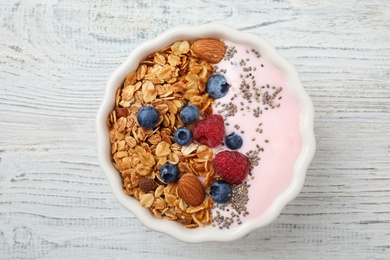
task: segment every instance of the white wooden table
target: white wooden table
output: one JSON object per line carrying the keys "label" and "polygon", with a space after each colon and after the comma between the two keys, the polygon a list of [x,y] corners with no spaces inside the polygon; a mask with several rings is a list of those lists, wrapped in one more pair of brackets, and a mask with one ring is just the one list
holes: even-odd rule
{"label": "white wooden table", "polygon": [[[149,1],[102,0],[36,1],[2,0],[0,4],[0,259],[260,259],[390,259],[390,2],[377,0],[367,1],[264,0],[232,1]],[[306,90],[312,98],[316,111],[315,127],[317,142],[317,152],[308,172],[304,188],[298,197],[286,207],[281,216],[272,224],[256,231],[241,240],[227,243],[185,244],[166,235],[151,231],[141,225],[135,217],[116,202],[105,177],[98,164],[96,152],[95,118],[109,75],[137,45],[173,26],[184,24],[196,25],[210,22],[218,22],[265,37],[286,57],[296,65]]]}

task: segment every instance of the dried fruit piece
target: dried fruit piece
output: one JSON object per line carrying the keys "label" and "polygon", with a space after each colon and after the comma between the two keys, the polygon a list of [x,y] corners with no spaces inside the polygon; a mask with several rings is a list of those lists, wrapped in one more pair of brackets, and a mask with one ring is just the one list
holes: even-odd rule
{"label": "dried fruit piece", "polygon": [[213,63],[217,63],[221,61],[224,57],[226,52],[226,48],[225,44],[221,41],[214,39],[200,39],[193,43],[191,47],[192,52],[198,56],[200,58],[206,61],[207,62]]}
{"label": "dried fruit piece", "polygon": [[123,117],[127,117],[128,115],[128,110],[125,108],[120,107],[116,107],[114,108],[115,114],[117,119]]}
{"label": "dried fruit piece", "polygon": [[193,174],[189,173],[187,173],[182,176],[179,180],[178,185],[178,195],[188,204],[195,207],[198,206],[203,203],[206,194],[203,186],[199,179]]}
{"label": "dried fruit piece", "polygon": [[157,186],[156,182],[152,179],[146,177],[142,177],[140,181],[139,182],[139,187],[143,192],[148,193],[155,190]]}

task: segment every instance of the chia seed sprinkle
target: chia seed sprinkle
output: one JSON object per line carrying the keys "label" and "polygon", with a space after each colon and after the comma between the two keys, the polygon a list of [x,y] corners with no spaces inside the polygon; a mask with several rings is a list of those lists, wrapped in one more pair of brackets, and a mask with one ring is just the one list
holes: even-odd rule
{"label": "chia seed sprinkle", "polygon": [[228,46],[224,59],[225,61],[229,61],[235,56],[233,55],[237,53],[237,49],[236,51],[235,46]]}
{"label": "chia seed sprinkle", "polygon": [[258,150],[251,150],[245,154],[247,156],[251,163],[252,167],[255,166],[257,166],[259,164],[260,158],[259,153],[262,152],[261,148],[256,149]]}
{"label": "chia seed sprinkle", "polygon": [[[232,196],[230,202],[224,204],[220,204],[216,203],[215,205],[217,209],[216,212],[216,216],[213,217],[213,225],[217,226],[221,229],[229,229],[231,225],[235,222],[240,225],[242,222],[241,216],[242,218],[250,214],[249,213],[246,206],[249,200],[248,193],[248,188],[251,186],[245,180],[242,184],[236,185],[232,185]],[[230,212],[230,217],[229,215],[223,216],[221,212]]]}

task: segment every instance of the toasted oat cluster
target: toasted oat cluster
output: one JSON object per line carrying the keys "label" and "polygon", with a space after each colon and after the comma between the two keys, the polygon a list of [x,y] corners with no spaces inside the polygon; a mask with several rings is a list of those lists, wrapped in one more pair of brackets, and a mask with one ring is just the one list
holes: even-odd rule
{"label": "toasted oat cluster", "polygon": [[[179,128],[185,126],[180,117],[180,111],[186,104],[192,104],[199,108],[201,118],[212,114],[211,104],[215,102],[205,91],[207,82],[214,70],[213,65],[205,58],[201,59],[196,53],[196,48],[191,48],[191,44],[187,41],[178,41],[167,47],[151,54],[141,62],[137,70],[129,73],[124,81],[123,86],[118,89],[116,95],[115,106],[107,120],[107,124],[110,130],[111,151],[114,165],[123,177],[123,188],[125,193],[137,199],[143,207],[147,208],[158,218],[165,217],[169,220],[178,221],[186,227],[191,228],[208,225],[212,222],[210,211],[213,207],[214,202],[207,193],[203,202],[199,205],[191,205],[178,194],[178,182],[165,183],[159,173],[162,166],[167,163],[177,166],[180,176],[190,173],[196,176],[204,177],[203,187],[206,191],[218,177],[212,166],[213,151],[208,146],[193,142],[185,146],[181,146],[174,142],[173,134]],[[157,109],[159,116],[158,124],[150,129],[141,128],[137,120],[137,113],[141,107],[150,105]],[[184,188],[198,187],[186,182]],[[186,125],[189,129],[193,130],[194,125]],[[190,189],[189,194],[194,194]]]}

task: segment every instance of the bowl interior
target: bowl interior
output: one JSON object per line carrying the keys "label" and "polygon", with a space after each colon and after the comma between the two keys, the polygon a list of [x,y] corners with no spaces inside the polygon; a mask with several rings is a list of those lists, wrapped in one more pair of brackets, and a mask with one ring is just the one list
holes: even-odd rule
{"label": "bowl interior", "polygon": [[[103,101],[99,109],[97,117],[98,155],[100,165],[108,180],[115,196],[122,206],[130,211],[147,227],[153,230],[165,233],[185,242],[228,241],[237,239],[244,236],[254,229],[267,225],[277,218],[286,204],[297,196],[303,185],[307,169],[314,155],[315,149],[315,142],[313,129],[314,113],[312,102],[302,86],[296,69],[285,59],[265,40],[258,36],[238,31],[227,26],[216,24],[208,24],[194,27],[186,26],[177,27],[169,30],[156,38],[146,42],[135,49],[121,66],[113,73],[108,82]],[[122,189],[122,180],[120,175],[113,165],[110,152],[111,148],[106,120],[114,106],[116,90],[122,85],[127,74],[137,68],[139,62],[152,52],[159,50],[176,41],[185,39],[194,40],[201,38],[212,38],[223,39],[252,46],[260,52],[278,69],[284,74],[301,111],[300,120],[300,127],[302,138],[302,150],[295,164],[291,183],[273,202],[266,212],[260,217],[246,222],[232,229],[220,229],[209,226],[204,228],[188,229],[176,222],[163,219],[158,219],[151,214],[148,209],[143,208],[138,201],[124,193]]]}

